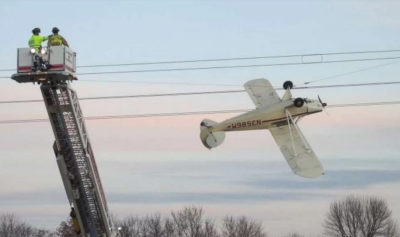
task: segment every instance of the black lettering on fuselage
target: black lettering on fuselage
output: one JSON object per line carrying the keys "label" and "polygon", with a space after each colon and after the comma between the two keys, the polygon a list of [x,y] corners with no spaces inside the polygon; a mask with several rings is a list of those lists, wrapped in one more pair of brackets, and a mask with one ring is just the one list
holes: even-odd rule
{"label": "black lettering on fuselage", "polygon": [[259,120],[252,120],[244,122],[232,123],[231,126],[232,129],[242,128],[249,127],[257,126],[262,124],[262,122],[259,118]]}

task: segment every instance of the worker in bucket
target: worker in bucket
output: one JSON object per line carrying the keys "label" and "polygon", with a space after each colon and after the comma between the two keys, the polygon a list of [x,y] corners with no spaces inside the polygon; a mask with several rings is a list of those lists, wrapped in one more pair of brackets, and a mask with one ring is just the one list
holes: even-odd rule
{"label": "worker in bucket", "polygon": [[57,27],[55,27],[52,30],[53,34],[50,38],[49,37],[48,46],[56,46],[63,45],[69,47],[68,42],[65,40],[66,39],[57,33],[60,31]]}
{"label": "worker in bucket", "polygon": [[28,45],[29,43],[29,47],[33,48],[38,52],[41,47],[41,43],[47,40],[51,36],[39,36],[40,32],[40,28],[34,28],[32,31],[33,34],[29,40]]}
{"label": "worker in bucket", "polygon": [[47,40],[51,37],[51,35],[47,36],[39,36],[40,32],[41,32],[40,28],[34,28],[32,31],[33,34],[28,42],[30,48],[35,49],[32,53],[33,59],[32,71],[35,72],[38,70],[45,71],[49,69],[51,67],[48,61],[43,58],[39,53],[41,52],[42,47],[41,43]]}

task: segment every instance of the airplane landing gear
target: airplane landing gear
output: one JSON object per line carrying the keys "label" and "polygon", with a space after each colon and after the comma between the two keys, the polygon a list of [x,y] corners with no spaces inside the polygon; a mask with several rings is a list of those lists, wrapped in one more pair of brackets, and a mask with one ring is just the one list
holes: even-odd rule
{"label": "airplane landing gear", "polygon": [[304,99],[300,98],[296,98],[294,101],[294,106],[299,108],[303,106],[304,104]]}
{"label": "airplane landing gear", "polygon": [[283,87],[286,91],[288,89],[286,88],[292,89],[293,87],[293,83],[290,81],[286,81],[285,83],[284,81]]}

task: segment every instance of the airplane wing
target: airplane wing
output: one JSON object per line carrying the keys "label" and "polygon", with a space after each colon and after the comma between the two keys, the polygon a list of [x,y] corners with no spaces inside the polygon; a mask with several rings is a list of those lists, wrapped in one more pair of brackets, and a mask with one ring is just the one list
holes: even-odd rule
{"label": "airplane wing", "polygon": [[288,164],[294,173],[302,177],[309,178],[316,178],[320,176],[324,171],[322,165],[314,152],[303,135],[297,124],[290,124],[290,129],[286,122],[281,126],[277,125],[269,128],[269,130],[274,138],[286,160]]}
{"label": "airplane wing", "polygon": [[281,101],[281,99],[273,87],[268,80],[264,79],[257,79],[246,82],[244,85],[244,87],[255,105],[256,105],[257,108],[262,107]]}

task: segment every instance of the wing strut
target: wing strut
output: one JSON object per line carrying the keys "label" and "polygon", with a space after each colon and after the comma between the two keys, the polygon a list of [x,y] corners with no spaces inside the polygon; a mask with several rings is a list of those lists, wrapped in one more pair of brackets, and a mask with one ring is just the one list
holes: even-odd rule
{"label": "wing strut", "polygon": [[[310,149],[303,135],[299,130],[297,123],[295,123],[289,111],[286,108],[286,114],[288,121],[289,129],[292,141],[294,152],[294,156],[297,156],[297,154],[294,143],[293,135],[292,135],[290,122],[292,122],[293,125],[297,131],[301,139],[307,150],[306,152],[309,153],[311,153]],[[290,121],[289,121],[289,119],[290,117]]]}
{"label": "wing strut", "polygon": [[294,119],[297,120],[295,122],[296,124],[301,121],[301,119],[305,116],[300,116]]}
{"label": "wing strut", "polygon": [[293,125],[295,126],[294,121],[293,123],[293,119],[290,113],[287,109],[285,109],[286,113],[287,119],[288,124],[291,138],[293,147],[294,155],[295,156],[297,156],[297,154],[294,142],[292,131],[289,118],[291,119]]}

